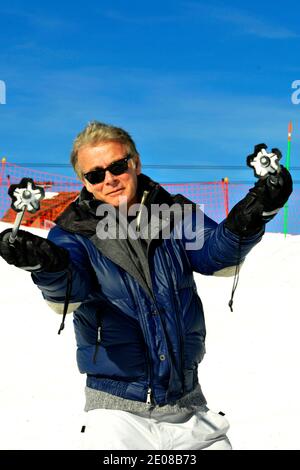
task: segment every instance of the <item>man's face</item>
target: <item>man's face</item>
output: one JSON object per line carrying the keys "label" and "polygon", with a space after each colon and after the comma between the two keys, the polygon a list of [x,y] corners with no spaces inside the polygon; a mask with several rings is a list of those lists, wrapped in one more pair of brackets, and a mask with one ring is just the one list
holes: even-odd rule
{"label": "man's face", "polygon": [[[139,159],[130,159],[128,162],[128,170],[120,175],[114,175],[108,171],[105,172],[105,178],[103,182],[93,185],[84,178],[82,180],[87,190],[93,194],[96,199],[112,205],[116,208],[120,203],[119,197],[123,203],[126,197],[128,207],[136,202],[137,180],[137,176],[141,171]],[[91,146],[85,146],[79,149],[78,154],[78,159],[77,163],[82,175],[94,170],[106,168],[112,163],[122,159],[128,154],[125,145],[118,142],[109,141],[111,142],[104,142]]]}

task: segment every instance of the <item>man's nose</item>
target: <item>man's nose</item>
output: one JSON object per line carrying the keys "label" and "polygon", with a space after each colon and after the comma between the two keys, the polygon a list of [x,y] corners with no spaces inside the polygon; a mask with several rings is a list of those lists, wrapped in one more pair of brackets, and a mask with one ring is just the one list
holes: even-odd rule
{"label": "man's nose", "polygon": [[105,174],[105,178],[104,182],[106,183],[110,183],[114,181],[115,181],[116,177],[116,176],[112,174],[109,170],[106,170]]}

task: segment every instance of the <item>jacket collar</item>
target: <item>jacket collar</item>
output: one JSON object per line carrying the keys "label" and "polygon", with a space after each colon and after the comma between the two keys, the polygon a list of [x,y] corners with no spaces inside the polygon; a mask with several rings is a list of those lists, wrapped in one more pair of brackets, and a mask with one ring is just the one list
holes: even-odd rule
{"label": "jacket collar", "polygon": [[[91,236],[95,234],[97,225],[102,217],[97,216],[96,213],[98,208],[103,202],[95,199],[91,193],[89,193],[85,187],[83,187],[77,199],[71,203],[59,217],[54,221],[57,225],[66,230],[75,233],[81,234],[85,236]],[[138,186],[137,191],[138,197],[138,201],[142,201],[143,197],[147,192],[147,198],[144,197],[143,203],[148,209],[152,203],[161,204],[165,203],[171,205],[174,201],[172,197],[164,188],[144,174],[138,175]]]}

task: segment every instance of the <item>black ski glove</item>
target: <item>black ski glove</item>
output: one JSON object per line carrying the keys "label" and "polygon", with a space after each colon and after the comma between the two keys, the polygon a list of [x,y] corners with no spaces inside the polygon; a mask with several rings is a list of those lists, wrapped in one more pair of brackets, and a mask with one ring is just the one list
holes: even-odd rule
{"label": "black ski glove", "polygon": [[56,272],[61,271],[67,268],[69,263],[69,254],[67,250],[58,246],[49,240],[43,238],[26,231],[20,230],[18,232],[17,237],[13,243],[9,243],[9,238],[12,231],[10,228],[0,233],[0,254],[7,262],[7,263],[31,272],[45,271],[50,272]]}
{"label": "black ski glove", "polygon": [[264,224],[273,218],[281,207],[283,207],[292,192],[293,186],[291,175],[285,167],[281,166],[281,172],[277,174],[275,183],[272,176],[268,176],[264,178],[259,179],[253,188],[251,188],[245,198],[238,202],[229,213],[225,222],[225,226],[232,232],[241,236],[250,236],[258,232],[263,228]]}

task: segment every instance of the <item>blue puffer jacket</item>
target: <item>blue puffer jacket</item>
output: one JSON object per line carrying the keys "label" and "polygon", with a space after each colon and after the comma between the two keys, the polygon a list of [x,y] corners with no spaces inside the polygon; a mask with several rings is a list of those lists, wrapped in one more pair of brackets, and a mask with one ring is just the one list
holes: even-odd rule
{"label": "blue puffer jacket", "polygon": [[[150,388],[153,402],[157,404],[172,403],[194,389],[198,381],[197,369],[205,351],[205,323],[201,301],[197,293],[193,272],[210,275],[241,262],[253,246],[261,239],[262,233],[242,240],[227,230],[223,222],[218,224],[204,215],[204,225],[197,220],[198,209],[194,208],[184,219],[184,233],[178,236],[178,225],[172,226],[170,238],[158,237],[149,241],[144,247],[138,239],[129,248],[127,240],[100,240],[95,231],[100,219],[95,213],[101,202],[90,199],[88,194],[84,189],[79,199],[74,202],[57,221],[57,225],[49,232],[49,239],[70,252],[70,264],[69,271],[72,275],[71,308],[74,312],[74,324],[77,343],[77,360],[80,373],[87,373],[87,386],[131,400],[146,401]],[[57,310],[63,305],[66,290],[67,272],[53,273],[32,273],[33,280],[40,288],[46,301]],[[139,178],[139,188],[148,189],[150,202],[171,204],[177,201],[183,206],[189,201],[179,197],[175,198],[142,174]],[[187,247],[187,234],[192,231],[203,242],[202,246]]]}

